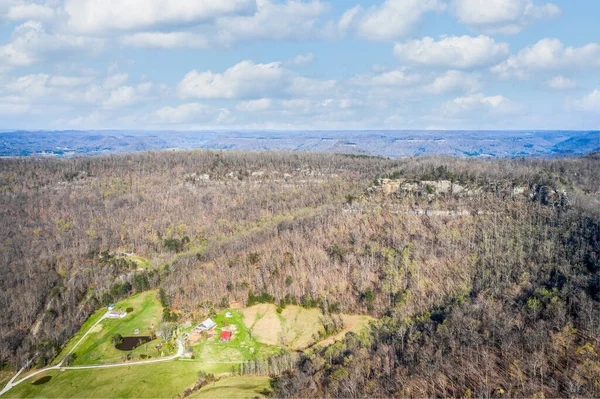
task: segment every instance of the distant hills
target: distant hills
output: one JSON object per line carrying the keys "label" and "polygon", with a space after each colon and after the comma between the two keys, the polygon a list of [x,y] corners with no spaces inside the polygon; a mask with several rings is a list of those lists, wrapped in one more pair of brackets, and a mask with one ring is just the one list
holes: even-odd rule
{"label": "distant hills", "polygon": [[361,155],[377,155],[393,158],[428,154],[449,155],[464,157],[489,157],[508,158],[526,156],[542,157],[583,155],[600,150],[600,131],[159,131],[158,131],[10,131],[0,132],[0,157],[35,156],[67,157],[156,150],[179,149],[281,150],[298,151],[330,152]]}

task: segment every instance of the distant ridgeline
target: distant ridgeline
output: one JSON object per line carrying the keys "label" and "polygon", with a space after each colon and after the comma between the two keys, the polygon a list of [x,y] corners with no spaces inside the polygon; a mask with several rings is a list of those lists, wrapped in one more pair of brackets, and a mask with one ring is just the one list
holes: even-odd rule
{"label": "distant ridgeline", "polygon": [[468,157],[498,157],[507,158],[520,157],[577,156],[600,150],[600,131],[374,131],[187,131],[11,131],[0,132],[0,157],[37,156],[64,157],[173,149],[188,149],[277,150],[327,152],[360,155],[382,156],[393,158],[429,154]]}

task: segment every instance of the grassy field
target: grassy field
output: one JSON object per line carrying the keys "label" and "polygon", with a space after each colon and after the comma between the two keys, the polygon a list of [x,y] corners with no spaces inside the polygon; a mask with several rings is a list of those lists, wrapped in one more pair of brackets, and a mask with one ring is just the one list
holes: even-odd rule
{"label": "grassy field", "polygon": [[[201,370],[205,372],[214,374],[228,372],[232,365],[204,365],[199,362],[173,360],[173,361],[143,365],[118,367],[105,369],[91,369],[59,371],[55,370],[33,378],[17,386],[2,397],[26,398],[33,397],[55,398],[74,397],[97,398],[133,397],[154,398],[170,398],[193,386],[197,379],[197,373]],[[51,377],[49,381],[39,385],[34,384],[46,375]]]}
{"label": "grassy field", "polygon": [[10,379],[15,373],[14,371],[2,370],[0,370],[0,389],[3,388]]}
{"label": "grassy field", "polygon": [[[111,363],[123,361],[127,353],[131,353],[131,359],[140,359],[140,355],[152,356],[153,358],[161,356],[161,352],[154,349],[159,340],[149,342],[131,351],[125,351],[117,350],[112,343],[112,338],[116,333],[124,336],[134,336],[134,330],[139,329],[139,336],[150,335],[153,329],[160,324],[162,316],[162,308],[158,300],[156,291],[148,291],[130,297],[116,304],[115,309],[125,310],[133,308],[123,319],[106,319],[96,326],[74,352],[76,358],[72,365]],[[92,316],[84,325],[80,331],[69,343],[55,362],[62,357],[95,322],[107,309],[101,309]],[[163,349],[162,355],[168,355],[167,350]]]}
{"label": "grassy field", "polygon": [[[282,345],[291,349],[303,349],[318,341],[318,333],[322,328],[321,320],[323,316],[319,309],[308,309],[297,306],[287,306],[280,315],[276,311],[276,306],[271,304],[260,304],[242,310],[245,327],[252,331],[253,338],[268,345]],[[349,331],[357,331],[367,326],[371,318],[363,315],[340,315],[345,325],[343,330],[332,336],[320,342],[328,344],[340,339]]]}
{"label": "grassy field", "polygon": [[187,397],[192,399],[225,398],[244,398],[265,397],[260,393],[265,389],[269,388],[269,377],[258,377],[237,376],[231,377],[223,378],[213,384],[204,387],[200,390]]}
{"label": "grassy field", "polygon": [[[227,311],[223,311],[213,318],[217,325],[214,336],[208,340],[202,339],[198,344],[190,346],[194,351],[194,360],[207,363],[218,362],[239,363],[247,360],[265,358],[280,353],[280,349],[274,346],[259,342],[251,336],[243,321],[243,312],[238,309],[228,309],[232,317],[228,318],[224,316]],[[236,326],[229,342],[220,342],[220,334],[223,328],[230,325]]]}
{"label": "grassy field", "polygon": [[126,258],[136,263],[139,268],[146,269],[150,269],[153,267],[150,261],[147,259],[141,256],[137,255],[127,255]]}

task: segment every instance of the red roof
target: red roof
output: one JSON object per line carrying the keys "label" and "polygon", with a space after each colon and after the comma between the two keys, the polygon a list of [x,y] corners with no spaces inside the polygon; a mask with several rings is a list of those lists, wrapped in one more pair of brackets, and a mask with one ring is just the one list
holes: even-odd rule
{"label": "red roof", "polygon": [[223,341],[229,341],[231,336],[231,332],[229,331],[222,331],[220,336],[220,340]]}

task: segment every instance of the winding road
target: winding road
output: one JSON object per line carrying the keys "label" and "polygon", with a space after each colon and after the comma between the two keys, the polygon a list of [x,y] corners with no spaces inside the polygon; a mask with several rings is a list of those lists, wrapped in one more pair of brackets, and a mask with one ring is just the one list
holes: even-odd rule
{"label": "winding road", "polygon": [[75,370],[86,369],[107,368],[156,363],[174,360],[184,355],[184,348],[182,340],[179,338],[177,339],[178,349],[176,354],[162,358],[139,361],[119,363],[93,365],[71,366],[62,366],[62,364],[68,355],[70,355],[86,337],[100,322],[106,318],[108,313],[105,313],[97,322],[93,324],[60,361],[57,365],[38,370],[30,374],[15,382],[18,376],[26,369],[33,359],[31,360],[12,377],[6,385],[0,392],[0,396],[11,390],[12,388],[33,377],[42,373],[53,370]]}

